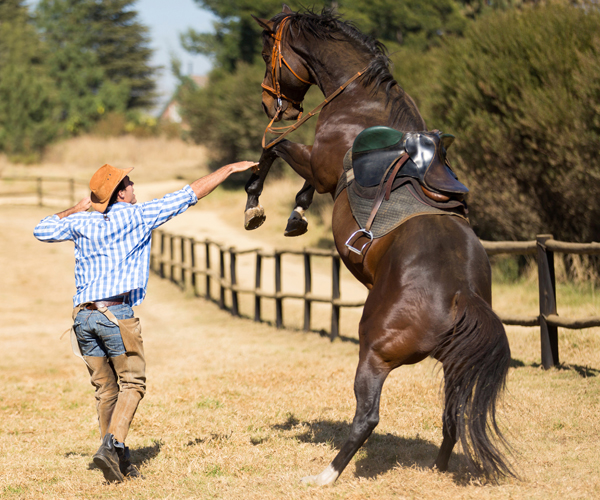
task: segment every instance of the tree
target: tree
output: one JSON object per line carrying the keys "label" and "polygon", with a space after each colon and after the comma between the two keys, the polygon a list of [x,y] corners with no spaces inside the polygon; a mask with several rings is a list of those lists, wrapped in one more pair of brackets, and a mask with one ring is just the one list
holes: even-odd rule
{"label": "tree", "polygon": [[40,152],[46,144],[54,138],[57,130],[56,121],[57,104],[53,84],[48,74],[48,69],[45,62],[48,52],[40,41],[31,21],[27,8],[22,0],[5,0],[0,3],[0,150],[6,152],[9,156],[24,160],[30,159]]}
{"label": "tree", "polygon": [[36,9],[36,21],[46,42],[51,49],[49,61],[52,75],[58,87],[62,106],[63,123],[69,133],[87,130],[106,113],[147,107],[154,103],[155,93],[154,68],[148,64],[153,51],[149,47],[148,29],[137,22],[137,13],[132,7],[136,0],[41,0]]}
{"label": "tree", "polygon": [[[373,0],[369,2],[357,0],[329,1],[325,0],[314,6],[315,11],[325,8],[335,7],[343,18],[355,22],[360,30],[394,47],[400,44],[406,44],[422,50],[437,43],[445,35],[462,33],[466,24],[465,11],[456,0]],[[260,35],[262,29],[253,21],[251,14],[261,18],[270,18],[281,10],[281,0],[194,0],[203,8],[209,10],[220,19],[214,26],[215,34],[198,33],[191,29],[182,36],[183,45],[187,50],[213,57],[217,65],[231,72],[239,61],[251,64],[259,57],[262,46]],[[286,3],[294,10],[303,10],[305,2],[292,0]]]}
{"label": "tree", "polygon": [[557,238],[569,241],[593,241],[600,237],[600,130],[600,14],[597,8],[584,9],[558,5],[549,5],[481,17],[466,31],[465,38],[449,45],[436,66],[439,70],[433,78],[438,84],[424,107],[437,128],[458,136],[451,152],[456,166],[471,189],[470,203],[472,218],[480,237],[498,239],[531,239],[538,232],[551,232]]}

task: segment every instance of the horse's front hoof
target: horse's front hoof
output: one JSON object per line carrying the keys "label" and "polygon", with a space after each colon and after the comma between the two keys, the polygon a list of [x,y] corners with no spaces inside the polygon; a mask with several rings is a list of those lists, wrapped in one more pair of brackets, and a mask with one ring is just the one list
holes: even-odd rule
{"label": "horse's front hoof", "polygon": [[263,207],[259,205],[259,206],[251,208],[245,211],[245,215],[244,226],[246,230],[253,230],[259,227],[265,222],[266,218]]}
{"label": "horse's front hoof", "polygon": [[308,230],[308,222],[306,218],[295,210],[294,210],[288,220],[286,228],[283,236],[292,237],[299,236],[305,234]]}

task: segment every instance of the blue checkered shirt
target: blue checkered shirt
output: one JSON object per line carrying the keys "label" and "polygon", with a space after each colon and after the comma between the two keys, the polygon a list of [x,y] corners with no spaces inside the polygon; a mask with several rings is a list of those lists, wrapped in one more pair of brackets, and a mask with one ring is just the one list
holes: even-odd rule
{"label": "blue checkered shirt", "polygon": [[151,240],[151,232],[175,216],[181,214],[190,206],[195,205],[198,200],[190,186],[185,186],[182,190],[168,194],[162,198],[134,205],[122,202],[116,203],[109,207],[106,216],[98,212],[78,212],[62,219],[55,215],[43,219],[34,229],[34,234],[37,239],[47,242],[73,241],[75,248],[75,271],[76,293],[73,299],[74,306],[90,301],[96,301],[129,292],[130,305],[139,305],[145,298],[149,275]]}

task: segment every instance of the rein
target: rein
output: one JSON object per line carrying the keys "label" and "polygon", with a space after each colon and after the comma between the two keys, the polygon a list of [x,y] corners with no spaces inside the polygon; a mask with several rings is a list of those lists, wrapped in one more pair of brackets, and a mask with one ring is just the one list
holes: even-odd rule
{"label": "rein", "polygon": [[[273,46],[272,57],[271,72],[273,87],[270,87],[263,82],[260,86],[277,97],[277,109],[275,114],[265,129],[262,140],[262,145],[263,149],[269,149],[279,142],[287,135],[297,129],[308,120],[320,112],[322,108],[341,93],[344,89],[358,78],[364,74],[368,66],[359,71],[311,111],[303,117],[301,112],[295,124],[289,126],[277,127],[272,127],[273,124],[283,110],[283,99],[293,104],[300,105],[302,102],[295,101],[287,97],[282,93],[280,83],[282,62],[287,67],[298,80],[311,86],[312,83],[301,78],[291,67],[283,56],[281,44],[283,39],[283,31],[290,18],[286,17],[281,22],[275,35],[270,35],[276,39]],[[280,135],[267,145],[266,140],[267,132]]]}

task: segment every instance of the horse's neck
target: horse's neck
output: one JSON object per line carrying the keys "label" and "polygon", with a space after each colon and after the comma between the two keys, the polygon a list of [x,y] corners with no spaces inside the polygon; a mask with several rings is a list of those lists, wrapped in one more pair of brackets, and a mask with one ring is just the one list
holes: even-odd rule
{"label": "horse's neck", "polygon": [[[402,130],[408,131],[425,130],[426,126],[414,101],[398,85],[391,89],[388,96],[383,84],[380,91],[373,93],[373,85],[365,86],[360,77],[348,90],[344,90],[336,100],[347,101],[353,108],[361,103],[369,103],[369,108],[366,119],[374,125],[385,125]],[[317,84],[325,98],[330,98],[345,84],[359,72],[363,72],[368,66],[372,59],[368,55],[358,51],[352,51],[344,54],[334,51],[335,47],[328,47],[315,54],[313,60],[308,62],[317,79]]]}
{"label": "horse's neck", "polygon": [[309,63],[317,79],[316,83],[325,97],[329,97],[360,71],[364,70],[368,66],[369,62],[368,58],[355,53],[351,53],[347,55],[336,54],[333,50],[328,51],[322,51],[322,55],[317,57]]}

